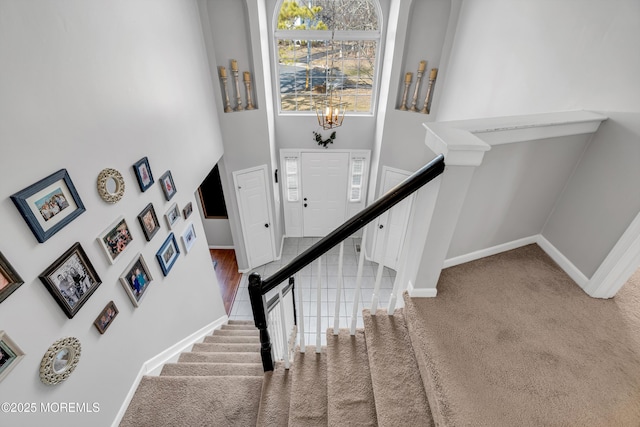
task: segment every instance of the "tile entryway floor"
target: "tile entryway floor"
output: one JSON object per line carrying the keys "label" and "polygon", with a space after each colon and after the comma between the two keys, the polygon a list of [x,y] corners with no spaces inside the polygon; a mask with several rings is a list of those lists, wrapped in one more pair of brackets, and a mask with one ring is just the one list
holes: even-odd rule
{"label": "tile entryway floor", "polygon": [[[339,247],[334,247],[327,254],[323,255],[321,261],[322,265],[320,277],[322,278],[321,299],[321,329],[322,345],[326,345],[325,333],[327,328],[333,327],[337,290],[337,277],[339,258]],[[303,303],[303,312],[305,319],[305,337],[307,344],[316,344],[317,284],[318,278],[317,261],[300,271],[296,277],[296,305],[298,305],[298,293],[302,291]],[[343,267],[343,288],[340,300],[340,328],[349,328],[353,308],[359,252],[360,238],[349,238],[345,240]],[[285,238],[281,259],[251,270],[258,273],[264,278],[268,277],[319,240],[319,238]],[[358,320],[357,327],[363,327],[361,312],[363,308],[371,308],[371,304],[378,264],[364,260],[362,285],[358,308]],[[229,318],[235,320],[252,320],[252,315],[247,286],[249,273],[243,275]],[[395,277],[395,271],[385,267],[380,288],[378,308],[387,308]]]}

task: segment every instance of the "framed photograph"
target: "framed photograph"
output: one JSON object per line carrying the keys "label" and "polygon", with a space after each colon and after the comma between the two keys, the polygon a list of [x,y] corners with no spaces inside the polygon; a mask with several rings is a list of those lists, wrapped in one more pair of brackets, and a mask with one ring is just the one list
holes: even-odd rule
{"label": "framed photograph", "polygon": [[68,317],[72,319],[75,315],[95,291],[102,282],[86,254],[81,245],[77,242],[44,271],[39,277],[59,305]]}
{"label": "framed photograph", "polygon": [[0,251],[0,302],[4,301],[11,294],[19,287],[24,283],[23,279],[20,276],[13,268],[8,261]]}
{"label": "framed photograph", "polygon": [[161,268],[164,276],[167,276],[169,272],[172,268],[176,261],[180,253],[180,251],[173,233],[170,233],[158,252],[156,254],[156,258],[157,258]]}
{"label": "framed photograph", "polygon": [[164,194],[167,201],[171,200],[171,198],[175,195],[177,191],[170,171],[167,171],[161,176],[160,181],[162,188]]}
{"label": "framed photograph", "polygon": [[61,169],[53,174],[12,195],[11,198],[38,241],[42,243],[66,226],[78,216],[86,210],[76,190],[66,169]]}
{"label": "framed photograph", "polygon": [[133,239],[128,225],[125,219],[121,216],[112,224],[97,238],[104,250],[110,263],[114,264],[129,247]]}
{"label": "framed photograph", "polygon": [[2,381],[17,364],[23,359],[25,354],[11,338],[7,335],[5,331],[0,331],[0,381]]}
{"label": "framed photograph", "polygon": [[105,307],[99,315],[94,322],[95,326],[102,335],[110,325],[113,320],[119,312],[113,301],[110,301]]}
{"label": "framed photograph", "polygon": [[166,221],[168,225],[169,229],[173,229],[174,226],[180,218],[181,216],[180,211],[176,203],[174,203],[166,213],[165,216]]}
{"label": "framed photograph", "polygon": [[140,187],[141,191],[144,192],[154,184],[154,180],[149,164],[147,157],[144,157],[134,164],[133,167],[136,177]]}
{"label": "framed photograph", "polygon": [[181,237],[185,248],[185,253],[188,253],[191,249],[196,239],[195,229],[194,228],[193,223],[190,223],[187,227],[183,232]]}
{"label": "framed photograph", "polygon": [[120,277],[120,281],[132,302],[135,307],[138,307],[141,300],[146,293],[147,288],[153,279],[150,273],[142,254],[138,254],[125,270]]}
{"label": "framed photograph", "polygon": [[190,201],[183,209],[183,215],[186,221],[193,211],[192,203]]}
{"label": "framed photograph", "polygon": [[160,228],[160,225],[153,206],[150,202],[138,216],[138,219],[144,234],[147,241],[150,241]]}

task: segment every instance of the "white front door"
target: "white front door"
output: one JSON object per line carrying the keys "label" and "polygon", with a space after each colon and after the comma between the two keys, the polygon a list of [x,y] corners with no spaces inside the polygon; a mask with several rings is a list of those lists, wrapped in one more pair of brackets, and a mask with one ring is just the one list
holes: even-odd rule
{"label": "white front door", "polygon": [[251,269],[274,260],[275,256],[274,239],[268,195],[267,178],[267,169],[264,165],[259,167],[235,172],[233,174],[240,213],[241,222],[249,265]]}
{"label": "white front door", "polygon": [[[395,206],[391,210],[380,216],[376,223],[374,240],[373,261],[380,263],[382,259],[383,250],[386,246],[384,265],[392,269],[397,270],[398,264],[408,225],[408,221],[413,201],[415,196],[411,195]],[[380,196],[403,181],[412,174],[401,170],[383,167],[383,190]],[[386,233],[389,233],[388,239],[385,246]],[[391,212],[391,222],[389,222],[389,215]]]}
{"label": "white front door", "polygon": [[347,198],[348,175],[349,153],[334,153],[328,152],[326,153],[302,153],[301,157],[303,216],[303,236],[323,237],[345,221]]}

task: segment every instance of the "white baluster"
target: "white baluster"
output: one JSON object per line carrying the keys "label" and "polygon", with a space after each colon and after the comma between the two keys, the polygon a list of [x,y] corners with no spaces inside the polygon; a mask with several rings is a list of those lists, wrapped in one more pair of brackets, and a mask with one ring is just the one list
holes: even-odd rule
{"label": "white baluster", "polygon": [[317,297],[316,332],[316,353],[321,353],[321,300],[322,278],[322,267],[321,256],[317,260]]}
{"label": "white baluster", "polygon": [[384,265],[387,253],[388,242],[390,233],[390,228],[392,219],[393,209],[388,211],[387,220],[387,228],[383,241],[382,252],[380,261],[378,266],[375,283],[373,297],[372,295],[371,314],[375,315],[378,305],[379,293],[383,270],[384,270]]}
{"label": "white baluster", "polygon": [[[299,330],[300,350],[301,353],[305,353],[306,349],[305,332],[304,322],[303,299],[303,290],[301,284],[297,286],[298,292],[298,300],[299,298],[298,308],[297,312],[299,313],[298,330]],[[295,282],[299,283],[298,278],[300,277],[295,277]]]}
{"label": "white baluster", "polygon": [[357,324],[357,320],[359,312],[359,303],[362,279],[363,273],[365,247],[367,238],[367,229],[366,225],[363,229],[363,236],[361,240],[360,253],[357,272],[356,285],[354,296],[354,301],[353,305],[350,329],[350,334],[355,335]]}
{"label": "white baluster", "polygon": [[333,334],[338,336],[339,332],[339,319],[340,311],[341,295],[343,283],[343,267],[344,245],[344,240],[340,244],[339,260],[338,271],[337,283],[336,296],[336,300],[334,314],[334,319]]}
{"label": "white baluster", "polygon": [[282,338],[282,356],[284,360],[284,365],[285,369],[289,369],[290,365],[288,343],[288,339],[287,324],[285,315],[285,311],[283,293],[283,284],[281,283],[278,287],[279,296],[280,318]]}

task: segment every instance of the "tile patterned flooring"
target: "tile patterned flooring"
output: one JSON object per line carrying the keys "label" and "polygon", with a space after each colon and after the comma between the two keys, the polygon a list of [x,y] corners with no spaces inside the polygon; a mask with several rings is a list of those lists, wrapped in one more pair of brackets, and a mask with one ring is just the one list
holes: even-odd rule
{"label": "tile patterned flooring", "polygon": [[[321,276],[322,280],[321,297],[321,329],[322,345],[326,345],[325,331],[329,327],[333,327],[337,290],[337,277],[339,258],[339,245],[322,256]],[[308,345],[316,343],[317,310],[317,282],[318,278],[317,263],[315,262],[300,271],[296,277],[296,306],[299,301],[298,293],[302,291],[303,303],[303,314],[305,318],[305,339]],[[340,302],[340,328],[348,328],[353,308],[359,252],[355,251],[360,245],[360,238],[347,238],[344,245],[343,276],[343,286]],[[285,238],[281,259],[252,270],[267,278],[319,240],[319,238]],[[363,327],[361,314],[362,308],[371,308],[371,304],[378,264],[365,259],[364,263],[361,293],[358,304],[358,318],[357,327]],[[252,316],[247,286],[249,274],[244,274],[229,318],[239,320],[251,320]],[[378,308],[387,308],[395,277],[395,271],[384,267],[380,290]]]}

